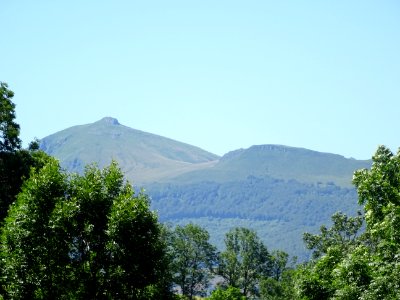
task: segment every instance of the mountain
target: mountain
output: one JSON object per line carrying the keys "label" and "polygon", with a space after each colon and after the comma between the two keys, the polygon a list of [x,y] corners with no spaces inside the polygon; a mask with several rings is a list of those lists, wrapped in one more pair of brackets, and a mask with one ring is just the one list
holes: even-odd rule
{"label": "mountain", "polygon": [[156,181],[190,171],[209,168],[215,164],[219,158],[218,156],[193,146],[156,135],[133,129],[120,124],[116,118],[106,117],[94,123],[72,127],[43,138],[40,145],[41,149],[60,160],[62,166],[70,172],[82,172],[86,164],[96,163],[101,167],[108,165],[112,159],[117,160],[128,178],[136,184],[143,184],[147,182]]}
{"label": "mountain", "polygon": [[168,183],[149,184],[146,188],[151,196],[153,208],[157,210],[162,221],[174,224],[197,223],[205,227],[210,231],[213,243],[222,248],[224,235],[230,228],[237,226],[254,228],[270,249],[282,249],[290,254],[295,255],[302,261],[308,258],[309,252],[303,247],[302,236],[304,232],[317,232],[322,224],[329,225],[332,214],[339,211],[353,216],[360,207],[357,202],[357,194],[351,183],[354,170],[371,167],[371,161],[350,159],[339,155],[279,145],[260,145],[230,152],[222,157],[212,168],[188,172],[171,179]]}
{"label": "mountain", "polygon": [[212,168],[194,171],[183,174],[174,179],[180,183],[185,182],[190,183],[208,180],[223,182],[246,179],[248,176],[265,177],[269,177],[286,180],[290,179],[305,183],[321,184],[326,183],[333,183],[339,186],[346,187],[351,187],[352,174],[355,170],[363,168],[369,168],[371,164],[371,160],[361,160],[349,159],[337,154],[323,153],[306,149],[291,147],[280,145],[257,145],[249,148],[232,151],[223,156]]}
{"label": "mountain", "polygon": [[300,261],[307,259],[309,253],[304,247],[301,236],[305,232],[317,232],[322,224],[330,225],[330,216],[338,210],[353,216],[359,208],[357,201],[357,193],[350,183],[354,170],[371,167],[371,161],[350,159],[339,155],[280,145],[259,145],[232,151],[220,157],[196,147],[157,135],[133,129],[120,124],[116,119],[108,117],[93,123],[69,128],[44,138],[41,142],[41,149],[60,160],[62,166],[71,172],[81,172],[86,164],[94,162],[101,167],[108,165],[113,158],[118,161],[127,178],[137,186],[144,186],[152,201],[152,208],[158,211],[160,221],[175,224],[196,223],[206,228],[210,233],[213,243],[221,249],[223,245],[224,234],[232,227],[241,226],[255,229],[270,249],[281,249],[292,255],[298,256]]}

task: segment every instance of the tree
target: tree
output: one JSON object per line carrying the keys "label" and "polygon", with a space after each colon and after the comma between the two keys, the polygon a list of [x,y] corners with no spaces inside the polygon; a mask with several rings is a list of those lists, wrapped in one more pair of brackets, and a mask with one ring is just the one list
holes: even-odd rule
{"label": "tree", "polygon": [[[284,271],[288,269],[288,267],[289,255],[285,252],[280,250],[276,250],[271,253],[271,262],[272,260],[271,267],[271,277],[279,281],[281,278]],[[295,262],[296,258],[294,258]]]}
{"label": "tree", "polygon": [[271,257],[266,247],[261,241],[255,232],[246,228],[234,228],[225,235],[225,242],[226,250],[221,253],[219,274],[225,279],[227,285],[238,288],[240,288],[245,296],[258,294],[257,288],[260,278],[271,276],[272,261]]}
{"label": "tree", "polygon": [[23,181],[29,177],[31,167],[32,168],[40,169],[51,159],[48,155],[34,147],[36,145],[32,143],[28,149],[20,149],[13,152],[5,151],[0,151],[0,224],[2,224],[11,203],[15,202],[16,196],[20,191]]}
{"label": "tree", "polygon": [[324,225],[320,227],[321,234],[315,234],[305,233],[303,239],[308,249],[313,250],[313,260],[306,265],[302,266],[298,270],[299,277],[297,281],[297,287],[299,295],[308,299],[326,299],[333,297],[337,288],[335,280],[335,270],[341,263],[348,253],[351,253],[361,242],[358,233],[362,226],[363,222],[363,217],[359,211],[356,217],[349,217],[341,212],[337,212],[332,217],[332,225],[330,229]]}
{"label": "tree", "polygon": [[60,167],[55,160],[51,160],[40,170],[33,170],[30,178],[26,180],[16,202],[12,205],[1,234],[1,239],[2,287],[6,297],[32,299],[151,299],[158,290],[160,279],[165,271],[164,246],[156,216],[150,210],[147,196],[142,193],[136,194],[130,185],[124,182],[122,173],[114,162],[102,171],[93,166],[87,167],[84,175],[68,175],[60,171]]}
{"label": "tree", "polygon": [[218,288],[212,292],[210,297],[206,299],[213,300],[246,300],[246,297],[242,295],[242,294],[239,288],[237,288],[229,286],[225,289]]}
{"label": "tree", "polygon": [[14,121],[15,117],[15,105],[12,101],[14,94],[8,87],[6,83],[0,82],[0,225],[6,215],[10,204],[14,201],[16,196],[20,191],[23,180],[29,176],[30,167],[41,168],[49,158],[45,153],[39,150],[38,141],[34,141],[30,144],[28,149],[21,149],[21,142],[19,138],[19,125]]}
{"label": "tree", "polygon": [[360,204],[364,205],[366,225],[366,230],[369,238],[367,251],[357,251],[363,253],[363,259],[360,259],[360,255],[355,256],[357,262],[366,260],[370,270],[368,274],[371,278],[369,285],[363,291],[362,295],[363,299],[396,299],[400,293],[400,287],[399,283],[400,271],[399,259],[400,255],[400,149],[395,155],[387,148],[383,146],[379,146],[372,158],[373,163],[371,169],[366,169],[358,170],[354,175],[353,182],[357,189]]}
{"label": "tree", "polygon": [[192,224],[188,224],[184,226],[178,226],[171,232],[170,239],[170,252],[172,259],[171,265],[174,281],[180,287],[182,294],[192,299],[196,295],[204,296],[207,288],[209,284],[209,280],[212,274],[212,270],[216,263],[216,248],[209,243],[209,233],[204,229],[197,225]]}
{"label": "tree", "polygon": [[296,263],[297,257],[292,258],[289,265],[289,255],[285,252],[280,250],[276,250],[271,253],[272,264],[271,273],[271,277],[262,278],[259,283],[260,289],[260,293],[261,299],[275,300],[286,299],[294,299],[294,290],[293,286],[294,274],[293,265]]}
{"label": "tree", "polygon": [[360,216],[353,218],[348,218],[336,213],[333,226],[330,230],[324,227],[320,236],[309,235],[305,236],[305,241],[310,249],[316,249],[318,255],[314,255],[315,260],[300,268],[297,275],[296,285],[299,296],[303,299],[361,299],[365,300],[380,299],[398,299],[400,294],[400,287],[399,283],[400,271],[399,257],[400,253],[400,151],[395,155],[384,146],[380,146],[372,158],[372,169],[363,169],[355,172],[353,179],[359,198],[359,204],[364,205],[364,212],[366,224],[366,232],[357,238],[356,233],[361,225]]}
{"label": "tree", "polygon": [[343,252],[347,251],[349,247],[353,246],[357,243],[357,239],[359,231],[362,226],[364,219],[360,211],[355,217],[349,217],[345,214],[341,212],[337,212],[331,216],[333,226],[328,229],[324,224],[320,228],[321,234],[316,234],[304,233],[303,238],[307,248],[313,251],[313,258],[317,258],[327,253],[328,248],[332,246],[339,246]]}
{"label": "tree", "polygon": [[8,89],[8,85],[6,83],[0,82],[0,151],[4,151],[11,152],[16,150],[20,148],[21,144],[19,137],[19,132],[20,128],[18,124],[14,122],[15,116],[15,105],[12,101],[14,94],[11,90]]}

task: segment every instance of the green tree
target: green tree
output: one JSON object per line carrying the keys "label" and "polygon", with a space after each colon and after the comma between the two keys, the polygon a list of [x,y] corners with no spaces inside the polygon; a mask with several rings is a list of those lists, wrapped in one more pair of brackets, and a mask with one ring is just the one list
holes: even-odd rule
{"label": "green tree", "polygon": [[20,128],[18,124],[14,122],[15,116],[15,105],[12,101],[14,94],[11,90],[8,89],[8,85],[6,83],[0,82],[0,151],[4,151],[11,152],[16,150],[20,148],[21,144],[19,137],[19,132]]}
{"label": "green tree", "polygon": [[15,105],[12,101],[14,94],[8,87],[6,83],[0,82],[0,225],[3,222],[10,204],[14,201],[16,196],[20,191],[23,180],[29,177],[30,167],[41,168],[49,158],[45,153],[39,150],[38,141],[34,141],[30,144],[28,149],[21,149],[21,142],[19,138],[19,126],[15,121]]}
{"label": "green tree", "polygon": [[[369,266],[369,272],[365,271],[371,278],[369,285],[362,291],[362,299],[397,299],[400,294],[400,287],[399,283],[400,273],[399,256],[400,258],[400,151],[394,154],[386,147],[380,146],[372,158],[373,163],[371,169],[363,169],[356,172],[353,181],[357,189],[359,197],[359,203],[364,205],[367,235],[369,235],[368,246],[367,250],[359,250],[363,255],[354,255],[356,260],[348,260],[352,264],[359,264],[367,259],[364,263]],[[343,267],[341,273],[350,274]],[[361,280],[365,286],[364,280]]]}
{"label": "green tree", "polygon": [[157,292],[159,297],[160,279],[165,271],[164,244],[160,234],[160,227],[154,214],[149,211],[149,200],[143,193],[135,194],[131,186],[123,181],[123,175],[115,163],[101,171],[93,166],[87,167],[84,176],[76,175],[69,176],[61,171],[57,162],[52,160],[40,170],[33,170],[30,178],[26,180],[15,204],[12,205],[1,234],[2,287],[6,297],[18,299],[151,299]]}
{"label": "green tree", "polygon": [[213,291],[208,299],[211,300],[246,300],[246,297],[242,295],[242,294],[239,288],[231,287],[233,286],[229,286],[225,289],[223,289],[219,288]]}
{"label": "green tree", "polygon": [[21,187],[24,180],[29,177],[30,169],[34,168],[38,169],[44,166],[45,163],[49,161],[50,157],[42,151],[35,148],[36,143],[32,143],[28,149],[20,149],[13,152],[5,151],[0,151],[0,224],[2,223],[7,213],[10,204],[14,202],[17,194],[21,191]]}
{"label": "green tree", "polygon": [[299,295],[305,299],[328,299],[334,295],[337,288],[335,284],[335,275],[336,269],[342,263],[343,259],[357,247],[362,242],[358,235],[363,223],[363,217],[359,211],[356,217],[350,217],[340,212],[336,212],[332,217],[332,225],[329,229],[324,225],[320,227],[321,234],[315,234],[305,233],[303,239],[308,249],[313,250],[313,256],[314,260],[303,266],[298,268],[298,274],[297,287]]}
{"label": "green tree", "polygon": [[272,264],[271,271],[271,277],[267,277],[262,279],[259,284],[260,288],[260,293],[261,299],[275,300],[282,299],[294,299],[294,289],[293,285],[294,277],[294,272],[293,267],[296,262],[297,258],[293,257],[289,263],[289,255],[285,252],[280,250],[276,250],[271,253]]}
{"label": "green tree", "polygon": [[313,251],[313,258],[317,258],[327,253],[328,248],[332,246],[339,246],[343,252],[347,252],[348,248],[356,244],[360,229],[363,224],[363,217],[360,211],[356,217],[349,217],[345,214],[341,212],[337,212],[331,216],[333,224],[331,228],[327,228],[324,224],[320,228],[321,234],[316,234],[304,233],[303,238],[307,248]]}
{"label": "green tree", "polygon": [[366,232],[358,238],[356,233],[361,224],[360,217],[348,218],[338,215],[331,230],[324,228],[320,236],[309,235],[304,237],[309,248],[318,250],[315,260],[299,269],[296,284],[300,296],[304,299],[360,299],[364,300],[381,299],[398,299],[400,294],[400,287],[399,283],[400,271],[399,258],[400,254],[400,152],[394,154],[384,146],[380,146],[372,158],[373,163],[371,169],[364,169],[356,171],[353,178],[359,197],[359,203],[364,206],[364,212],[366,224]]}
{"label": "green tree", "polygon": [[276,250],[271,253],[271,275],[274,279],[279,281],[281,278],[283,273],[288,267],[289,255],[285,252],[280,250]]}
{"label": "green tree", "polygon": [[209,243],[209,233],[204,229],[197,225],[192,224],[188,224],[184,226],[178,226],[171,232],[169,240],[171,257],[172,257],[171,268],[173,274],[174,282],[180,287],[182,294],[191,299],[196,295],[204,296],[209,283],[210,278],[212,275],[212,270],[215,266],[217,260],[216,255],[216,248]]}
{"label": "green tree", "polygon": [[260,278],[271,276],[272,261],[271,257],[266,247],[262,242],[254,231],[246,228],[234,228],[225,235],[225,244],[226,250],[221,253],[219,272],[221,276],[225,279],[226,284],[233,287],[240,288],[245,296],[258,294],[258,290],[257,288]]}

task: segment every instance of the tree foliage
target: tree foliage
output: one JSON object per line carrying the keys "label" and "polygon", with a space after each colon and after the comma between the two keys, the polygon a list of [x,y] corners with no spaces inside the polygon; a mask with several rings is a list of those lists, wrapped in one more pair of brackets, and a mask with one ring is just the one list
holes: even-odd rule
{"label": "tree foliage", "polygon": [[122,173],[115,163],[101,171],[93,166],[87,167],[84,176],[76,175],[69,176],[61,171],[57,161],[51,160],[42,170],[34,170],[30,178],[25,182],[15,204],[12,205],[1,235],[2,288],[6,297],[30,299],[130,299],[149,299],[159,283],[164,271],[164,247],[156,217],[149,209],[148,197],[142,193],[136,194],[130,185],[124,182]]}
{"label": "tree foliage", "polygon": [[0,151],[0,224],[2,223],[7,213],[10,204],[14,202],[17,194],[21,191],[21,187],[24,180],[28,178],[30,173],[30,169],[33,168],[39,169],[44,166],[45,163],[49,161],[50,157],[40,150],[28,148],[30,149],[22,149],[12,152]]}
{"label": "tree foliage", "polygon": [[37,141],[32,142],[28,149],[21,149],[21,142],[19,138],[19,125],[14,121],[15,117],[15,105],[12,101],[14,94],[8,87],[6,83],[0,82],[0,225],[6,215],[10,204],[14,201],[16,196],[20,191],[23,180],[29,176],[30,168],[34,167],[38,168],[42,167],[49,157],[43,152],[39,151]]}
{"label": "tree foliage", "polygon": [[245,296],[258,294],[258,290],[257,288],[260,278],[271,276],[272,261],[271,257],[266,247],[258,237],[255,231],[245,228],[237,227],[228,232],[225,237],[225,242],[226,250],[221,253],[220,264],[220,274],[225,280],[227,285],[238,288],[240,288]]}
{"label": "tree foliage", "polygon": [[360,204],[364,205],[364,210],[366,225],[365,233],[357,238],[355,234],[361,225],[361,216],[350,218],[337,214],[333,216],[334,226],[330,229],[321,227],[321,235],[305,235],[305,241],[308,247],[316,251],[315,260],[308,264],[299,268],[296,283],[299,296],[304,299],[397,299],[400,294],[400,266],[399,261],[400,251],[400,152],[394,154],[384,146],[380,146],[373,157],[373,163],[371,169],[363,169],[355,172],[353,181],[357,189]]}
{"label": "tree foliage", "polygon": [[303,239],[308,249],[313,250],[313,258],[317,258],[327,253],[330,246],[339,246],[342,251],[345,252],[356,243],[359,232],[363,224],[363,217],[360,211],[356,217],[349,217],[345,214],[341,212],[336,212],[331,218],[333,223],[331,228],[327,228],[324,224],[320,228],[320,234],[314,234],[306,233],[303,235]]}
{"label": "tree foliage", "polygon": [[16,150],[20,148],[21,144],[19,137],[19,132],[20,128],[18,124],[14,122],[15,116],[15,105],[12,101],[14,94],[11,90],[8,89],[8,85],[6,83],[0,82],[0,151],[4,151],[11,152]]}
{"label": "tree foliage", "polygon": [[171,268],[174,282],[180,287],[182,294],[191,299],[196,295],[204,296],[207,288],[209,284],[209,280],[212,274],[212,270],[216,263],[216,248],[209,243],[209,234],[205,229],[193,224],[188,224],[184,226],[178,226],[170,233],[169,242],[171,259],[172,257]]}
{"label": "tree foliage", "polygon": [[246,297],[242,295],[242,294],[239,288],[231,287],[233,286],[228,286],[226,289],[218,288],[212,292],[209,298],[206,299],[213,300],[246,300]]}
{"label": "tree foliage", "polygon": [[19,138],[19,125],[14,121],[15,117],[15,105],[12,101],[14,94],[8,87],[6,83],[0,82],[0,225],[3,222],[10,204],[14,201],[16,196],[20,191],[23,180],[29,177],[30,168],[40,168],[48,161],[49,157],[43,152],[39,150],[39,145],[37,140],[31,142],[28,149],[21,149],[21,141]]}

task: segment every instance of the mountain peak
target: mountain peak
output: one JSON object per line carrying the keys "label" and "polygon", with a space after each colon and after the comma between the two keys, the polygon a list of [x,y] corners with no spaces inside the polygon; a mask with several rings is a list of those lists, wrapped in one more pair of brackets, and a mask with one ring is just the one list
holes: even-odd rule
{"label": "mountain peak", "polygon": [[120,125],[119,121],[115,118],[111,117],[105,117],[103,118],[97,122],[100,122],[105,124],[114,125]]}

